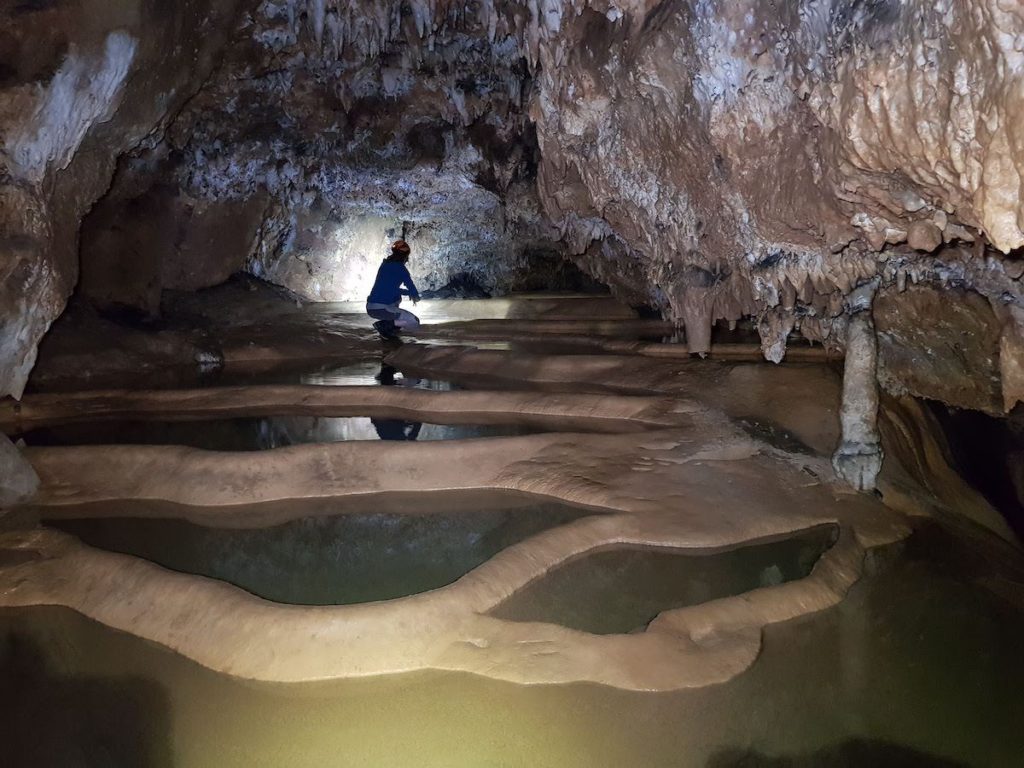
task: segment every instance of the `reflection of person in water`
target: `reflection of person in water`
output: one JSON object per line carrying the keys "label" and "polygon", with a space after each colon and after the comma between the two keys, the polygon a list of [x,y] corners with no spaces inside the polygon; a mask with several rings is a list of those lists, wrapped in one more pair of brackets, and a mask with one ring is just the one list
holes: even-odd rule
{"label": "reflection of person in water", "polygon": [[398,420],[373,418],[371,420],[381,440],[398,441],[413,441],[417,440],[423,423]]}
{"label": "reflection of person in water", "polygon": [[[381,440],[413,441],[417,440],[422,427],[422,423],[401,420],[372,418],[371,421]],[[380,373],[376,378],[384,386],[396,386],[395,376],[397,369],[383,362]]]}
{"label": "reflection of person in water", "polygon": [[382,363],[380,373],[375,378],[383,386],[396,386],[395,374],[398,373],[397,369],[385,363]]}

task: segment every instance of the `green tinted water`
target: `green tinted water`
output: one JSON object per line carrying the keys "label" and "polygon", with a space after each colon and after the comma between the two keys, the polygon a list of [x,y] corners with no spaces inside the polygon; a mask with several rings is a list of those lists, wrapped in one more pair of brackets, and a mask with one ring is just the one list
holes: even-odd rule
{"label": "green tinted water", "polygon": [[5,765],[256,766],[328,766],[596,768],[628,766],[872,766],[966,765],[1017,768],[1024,753],[1024,614],[1020,606],[979,585],[990,576],[924,539],[884,558],[839,607],[765,630],[763,653],[751,669],[728,683],[703,689],[657,694],[632,693],[591,685],[519,686],[461,674],[430,673],[314,685],[252,685],[210,672],[172,653],[58,609],[0,610],[0,742]]}
{"label": "green tinted water", "polygon": [[549,622],[596,634],[629,633],[643,628],[661,612],[780,584],[807,576],[824,551],[834,544],[838,529],[834,526],[821,526],[789,537],[726,551],[696,554],[674,549],[643,547],[619,547],[586,555],[563,564],[516,594],[492,611],[492,615],[509,620]]}
{"label": "green tinted water", "polygon": [[[595,513],[591,510],[555,503],[520,504],[514,507],[484,506],[468,511],[445,511],[445,496],[421,495],[428,509],[415,514],[390,513],[386,500],[375,510],[369,502],[348,503],[347,509],[338,501],[335,515],[307,517],[276,526],[250,529],[211,528],[177,519],[101,518],[53,521],[49,524],[75,535],[92,546],[141,557],[171,569],[221,579],[272,601],[300,604],[347,604],[389,599],[422,592],[448,585],[506,548],[540,532]],[[309,510],[324,504],[312,502]]]}

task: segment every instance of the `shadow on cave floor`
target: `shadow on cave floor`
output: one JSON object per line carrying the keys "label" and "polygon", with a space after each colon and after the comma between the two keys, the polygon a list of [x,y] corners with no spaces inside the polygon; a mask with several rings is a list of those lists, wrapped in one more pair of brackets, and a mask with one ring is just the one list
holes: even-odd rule
{"label": "shadow on cave floor", "polygon": [[[52,648],[44,650],[40,642],[29,634],[10,630],[0,634],[0,762],[9,767],[55,768],[113,766],[160,768],[172,766],[170,702],[162,686],[153,680],[141,677],[92,678],[66,674],[58,668],[60,660]],[[82,652],[69,641],[62,650],[71,655]]]}
{"label": "shadow on cave floor", "polygon": [[728,749],[713,756],[707,763],[707,768],[956,768],[968,768],[967,764],[940,758],[903,746],[887,742],[864,739],[853,739],[842,743],[826,747],[816,751],[796,756],[768,756],[752,750]]}

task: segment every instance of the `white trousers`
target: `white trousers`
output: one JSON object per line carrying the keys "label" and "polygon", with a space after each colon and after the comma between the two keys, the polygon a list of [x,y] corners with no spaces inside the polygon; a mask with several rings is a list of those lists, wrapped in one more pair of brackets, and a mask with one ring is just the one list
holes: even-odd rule
{"label": "white trousers", "polygon": [[405,309],[397,308],[397,316],[394,322],[397,327],[406,330],[415,330],[419,328],[421,323],[418,317]]}
{"label": "white trousers", "polygon": [[405,330],[417,330],[420,326],[420,321],[418,317],[409,311],[402,309],[397,305],[386,305],[374,303],[368,303],[366,308],[368,313],[373,317],[380,319],[384,319],[385,315],[389,317],[396,327]]}

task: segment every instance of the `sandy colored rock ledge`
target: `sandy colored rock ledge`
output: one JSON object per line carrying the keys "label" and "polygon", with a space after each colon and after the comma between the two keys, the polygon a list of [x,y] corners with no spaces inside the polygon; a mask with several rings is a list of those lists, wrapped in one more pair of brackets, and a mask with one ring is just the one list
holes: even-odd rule
{"label": "sandy colored rock ledge", "polygon": [[[614,436],[558,435],[450,443],[438,446],[306,446],[245,457],[168,448],[40,449],[29,453],[45,481],[41,501],[56,516],[78,515],[75,504],[105,499],[161,499],[207,506],[191,511],[225,519],[237,514],[238,504],[277,498],[359,494],[385,489],[505,488],[608,510],[613,514],[586,518],[546,532],[507,549],[447,588],[393,601],[345,607],[311,608],[271,604],[221,582],[169,572],[138,559],[93,550],[47,529],[9,533],[2,540],[4,548],[37,553],[38,559],[0,570],[0,601],[6,605],[64,604],[106,624],[166,645],[210,668],[253,680],[296,681],[385,674],[426,668],[460,670],[523,683],[589,681],[634,690],[666,690],[721,682],[745,670],[757,657],[761,626],[834,605],[859,575],[864,548],[895,540],[908,532],[900,517],[869,497],[835,493],[830,486],[814,483],[789,460],[758,454],[759,445],[722,427]],[[492,607],[567,560],[598,548],[625,543],[688,549],[731,547],[828,523],[841,526],[840,542],[825,554],[807,579],[665,614],[639,635],[596,636],[547,624],[505,622],[485,615]]]}
{"label": "sandy colored rock ledge", "polygon": [[685,424],[702,411],[697,405],[667,398],[525,392],[483,392],[463,391],[437,392],[400,387],[353,387],[284,385],[278,386],[248,386],[185,390],[132,391],[126,390],[30,395],[19,403],[11,400],[0,402],[0,429],[13,433],[50,425],[108,420],[139,419],[178,421],[241,417],[308,415],[330,417],[363,416],[416,420],[446,424],[515,423],[565,430],[624,432]]}

